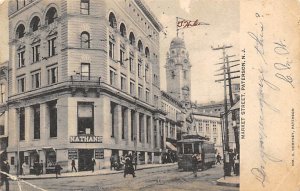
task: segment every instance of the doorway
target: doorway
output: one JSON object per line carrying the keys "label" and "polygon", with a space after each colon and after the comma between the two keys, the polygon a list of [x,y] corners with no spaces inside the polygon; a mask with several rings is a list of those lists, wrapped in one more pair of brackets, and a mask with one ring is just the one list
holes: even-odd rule
{"label": "doorway", "polygon": [[79,149],[78,152],[78,171],[87,171],[92,170],[93,165],[92,160],[93,157],[94,159],[94,149]]}

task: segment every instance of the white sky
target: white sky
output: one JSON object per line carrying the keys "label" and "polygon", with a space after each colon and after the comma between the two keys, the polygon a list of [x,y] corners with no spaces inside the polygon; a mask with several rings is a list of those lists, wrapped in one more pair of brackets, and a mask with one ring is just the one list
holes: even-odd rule
{"label": "white sky", "polygon": [[[166,39],[161,32],[161,45],[160,45],[162,89],[166,90],[165,75],[165,67],[166,55],[171,41],[176,35],[176,17],[179,17],[192,20],[198,19],[199,21],[208,23],[211,25],[203,25],[184,30],[184,37],[187,49],[188,49],[192,66],[192,82],[191,93],[192,101],[196,101],[199,103],[205,103],[211,101],[219,101],[223,99],[223,88],[222,83],[217,83],[213,81],[220,78],[213,75],[221,72],[214,72],[220,67],[213,64],[221,61],[222,51],[213,51],[211,47],[225,44],[234,46],[228,52],[229,55],[239,55],[239,1],[237,0],[152,0],[145,0],[145,1],[155,15],[165,28],[167,35]],[[179,31],[179,36],[182,37],[182,31]]]}

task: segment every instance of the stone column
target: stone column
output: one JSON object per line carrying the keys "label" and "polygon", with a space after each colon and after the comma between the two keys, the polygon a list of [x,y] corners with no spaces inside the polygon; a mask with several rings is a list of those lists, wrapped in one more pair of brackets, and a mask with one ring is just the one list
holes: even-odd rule
{"label": "stone column", "polygon": [[49,121],[49,117],[48,108],[46,103],[42,103],[44,104],[40,104],[40,138],[43,145],[44,146],[48,145],[48,139],[50,136]]}
{"label": "stone column", "polygon": [[174,139],[178,140],[177,139],[177,125],[175,123],[174,128]]}
{"label": "stone column", "polygon": [[169,121],[167,123],[167,136],[165,137],[171,138],[171,125]]}
{"label": "stone column", "polygon": [[139,143],[139,112],[136,111],[135,113],[135,117],[134,118],[135,122],[133,123],[135,123],[134,128],[134,135],[135,149],[138,147]]}
{"label": "stone column", "polygon": [[141,132],[143,132],[142,136],[143,136],[142,140],[144,144],[144,147],[146,147],[147,143],[147,136],[148,132],[146,131],[148,130],[147,123],[147,118],[148,116],[144,114],[143,117],[142,124],[143,122],[143,131]]}
{"label": "stone column", "polygon": [[166,131],[166,125],[165,121],[162,121],[163,135],[163,149],[166,149],[166,133],[167,129]]}
{"label": "stone column", "polygon": [[149,131],[150,141],[149,139],[150,142],[150,146],[151,144],[150,148],[153,149],[155,148],[155,143],[153,142],[157,140],[154,140],[154,127],[153,118],[151,115],[150,120],[150,125],[149,123],[150,128],[149,126],[150,130],[149,129],[150,133]]}
{"label": "stone column", "polygon": [[157,147],[160,148],[161,148],[160,145],[160,135],[161,137],[160,133],[161,129],[160,124],[160,120],[158,119],[156,120],[157,130],[157,138],[156,136],[157,140],[156,139],[157,143]]}

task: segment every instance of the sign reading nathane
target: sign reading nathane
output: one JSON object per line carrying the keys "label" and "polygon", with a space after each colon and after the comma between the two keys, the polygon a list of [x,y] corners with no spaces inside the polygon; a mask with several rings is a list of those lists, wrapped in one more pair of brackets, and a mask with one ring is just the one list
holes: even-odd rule
{"label": "sign reading nathane", "polygon": [[70,136],[70,143],[102,143],[102,136],[97,136],[85,135],[81,135],[79,136]]}

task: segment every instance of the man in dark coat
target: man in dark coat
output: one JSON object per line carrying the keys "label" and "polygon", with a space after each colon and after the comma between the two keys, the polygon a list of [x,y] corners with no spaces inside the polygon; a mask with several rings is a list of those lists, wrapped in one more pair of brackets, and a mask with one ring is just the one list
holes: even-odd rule
{"label": "man in dark coat", "polygon": [[77,170],[75,166],[75,160],[73,158],[71,163],[72,169],[72,173],[74,168],[75,172],[77,172]]}
{"label": "man in dark coat", "polygon": [[92,158],[91,164],[91,168],[92,172],[94,172],[94,168],[96,164],[96,162],[94,158]]}
{"label": "man in dark coat", "polygon": [[127,174],[132,174],[134,178],[135,176],[136,178],[135,174],[135,171],[133,165],[132,160],[129,156],[125,156],[125,166],[124,173],[124,177],[125,179]]}
{"label": "man in dark coat", "polygon": [[[7,175],[3,173],[1,173],[1,185],[2,187],[5,182],[6,187],[6,191],[9,191],[9,184],[8,175]],[[9,174],[10,168],[10,166],[7,160],[6,160],[2,162],[1,167],[1,171],[6,173]]]}
{"label": "man in dark coat", "polygon": [[61,174],[60,170],[61,172],[62,168],[57,162],[55,166],[56,177],[57,179],[59,174],[60,175]]}
{"label": "man in dark coat", "polygon": [[192,168],[194,176],[195,177],[197,177],[198,165],[198,163],[197,154],[193,154],[192,157],[192,162],[191,160],[192,164]]}

